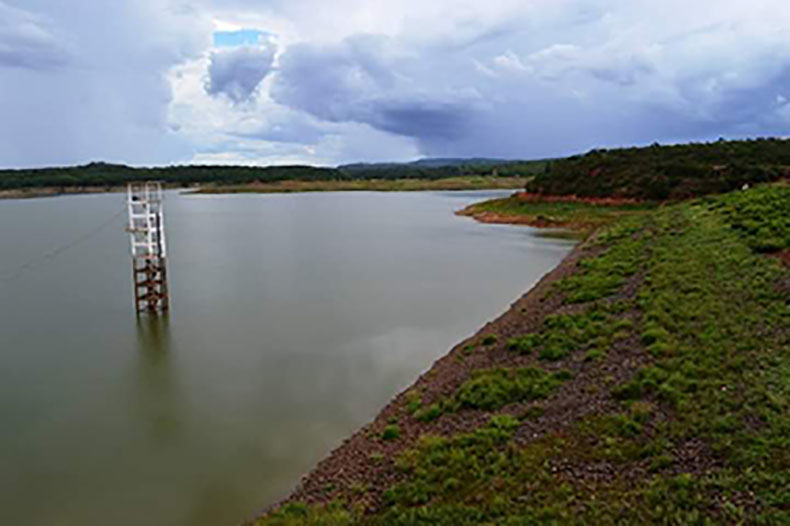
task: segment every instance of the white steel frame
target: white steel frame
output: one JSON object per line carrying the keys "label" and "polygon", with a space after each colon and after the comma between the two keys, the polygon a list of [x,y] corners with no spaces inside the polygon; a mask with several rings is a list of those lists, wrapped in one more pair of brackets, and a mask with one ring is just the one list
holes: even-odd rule
{"label": "white steel frame", "polygon": [[163,214],[164,210],[163,193],[161,183],[157,182],[147,182],[138,184],[129,184],[127,188],[128,222],[128,231],[130,235],[132,258],[166,258],[166,245]]}

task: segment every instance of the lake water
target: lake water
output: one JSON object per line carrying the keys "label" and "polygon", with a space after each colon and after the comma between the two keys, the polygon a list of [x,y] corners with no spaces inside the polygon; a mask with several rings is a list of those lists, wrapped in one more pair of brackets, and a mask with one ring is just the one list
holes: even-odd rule
{"label": "lake water", "polygon": [[287,493],[305,472],[452,347],[501,312],[569,252],[570,242],[541,238],[530,228],[479,224],[451,213],[472,202],[500,194],[493,192],[435,193],[328,193],[283,195],[189,196],[168,192],[166,208],[172,312],[166,321],[136,320],[132,307],[131,264],[125,227],[123,194],[0,201],[0,524],[82,526],[98,524],[167,526],[236,524]]}

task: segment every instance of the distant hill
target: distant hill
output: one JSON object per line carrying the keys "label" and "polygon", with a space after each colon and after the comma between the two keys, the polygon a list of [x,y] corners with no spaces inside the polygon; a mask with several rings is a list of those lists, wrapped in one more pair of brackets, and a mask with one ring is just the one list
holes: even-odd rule
{"label": "distant hill", "polygon": [[399,163],[394,162],[376,163],[355,163],[338,166],[339,170],[355,171],[362,170],[374,170],[379,169],[386,170],[401,167],[436,168],[467,166],[490,166],[514,164],[526,162],[525,161],[488,158],[425,158],[414,161]]}
{"label": "distant hill", "polygon": [[241,184],[256,182],[273,182],[287,180],[303,180],[308,181],[341,179],[347,176],[335,169],[304,166],[283,166],[261,167],[235,166],[211,166],[197,165],[149,168],[135,168],[123,165],[96,162],[81,166],[36,169],[0,170],[0,190],[50,187],[54,188],[107,187],[119,186],[130,182],[152,180],[158,180],[171,185],[186,185],[206,183]]}
{"label": "distant hill", "polygon": [[81,166],[11,170],[0,170],[0,190],[50,188],[113,187],[136,181],[158,180],[168,184],[185,186],[195,184],[240,185],[259,182],[266,183],[285,181],[333,181],[379,179],[423,179],[434,180],[463,176],[474,176],[527,177],[542,171],[547,163],[543,161],[503,161],[492,159],[425,159],[411,163],[356,164],[333,168],[326,168],[307,166],[270,166],[266,167],[193,165],[149,168],[135,168],[124,165],[96,162]]}
{"label": "distant hill", "polygon": [[790,141],[783,139],[756,139],[740,141],[723,141],[666,146],[656,144],[648,147],[605,150],[597,149],[586,154],[549,162],[546,169],[527,183],[527,192],[551,195],[575,195],[585,197],[624,197],[654,200],[679,199],[701,195],[727,192],[741,187],[745,184],[773,181],[790,175]]}
{"label": "distant hill", "polygon": [[488,158],[425,158],[413,162],[412,164],[417,166],[426,167],[454,166],[467,165],[486,166],[503,165],[523,163],[530,161],[516,160],[511,160]]}
{"label": "distant hill", "polygon": [[425,179],[432,179],[463,176],[485,176],[496,175],[502,177],[530,177],[542,172],[546,168],[547,160],[508,160],[485,158],[427,158],[411,162],[401,163],[357,163],[338,166],[338,170],[352,178],[370,179],[375,178],[391,179],[395,178],[404,179],[418,178]]}

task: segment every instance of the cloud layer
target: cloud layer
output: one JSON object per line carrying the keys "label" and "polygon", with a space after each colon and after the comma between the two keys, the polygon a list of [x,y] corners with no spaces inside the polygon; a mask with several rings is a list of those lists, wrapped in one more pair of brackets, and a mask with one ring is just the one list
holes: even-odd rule
{"label": "cloud layer", "polygon": [[[787,100],[790,60],[790,8],[775,1],[746,4],[690,7],[681,2],[634,3],[614,2],[562,2],[551,8],[541,5],[511,10],[512,19],[479,23],[477,17],[460,16],[446,33],[436,31],[417,36],[408,31],[390,37],[350,37],[338,44],[299,44],[286,51],[271,92],[276,101],[324,120],[363,122],[383,131],[414,138],[425,155],[497,155],[513,157],[556,155],[602,145],[760,134],[788,134]],[[674,9],[686,16],[666,21],[663,14]]]}
{"label": "cloud layer", "polygon": [[0,164],[8,167],[105,159],[136,163],[187,162],[306,162],[329,164],[359,160],[409,159],[419,156],[545,157],[570,153],[599,146],[757,135],[788,135],[790,119],[790,5],[780,0],[755,0],[751,2],[584,0],[453,0],[382,2],[363,0],[269,0],[119,1],[108,5],[88,0],[0,0]]}
{"label": "cloud layer", "polygon": [[208,69],[208,81],[206,85],[206,91],[211,95],[226,95],[232,102],[239,103],[253,99],[256,91],[262,80],[271,70],[276,49],[272,43],[266,43],[261,45],[253,46],[246,45],[229,49],[219,49],[212,52]]}
{"label": "cloud layer", "polygon": [[45,21],[32,13],[0,1],[0,67],[10,67],[29,68],[35,70],[47,69],[65,64],[67,60],[67,53],[63,50],[65,43],[59,41],[50,31]]}
{"label": "cloud layer", "polygon": [[11,13],[15,18],[0,23],[0,40],[5,50],[0,63],[0,164],[6,167],[58,165],[100,160],[129,162],[138,164],[165,163],[192,158],[193,146],[171,131],[166,117],[173,96],[167,74],[174,65],[200,55],[210,43],[211,22],[195,10],[155,0],[140,0],[133,2],[96,2],[92,0],[72,0],[65,2],[42,0],[7,0],[2,4],[3,14]]}

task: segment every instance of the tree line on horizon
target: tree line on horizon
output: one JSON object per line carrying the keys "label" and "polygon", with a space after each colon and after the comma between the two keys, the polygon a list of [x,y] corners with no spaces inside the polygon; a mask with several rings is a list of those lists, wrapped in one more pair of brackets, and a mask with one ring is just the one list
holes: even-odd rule
{"label": "tree line on horizon", "polygon": [[790,140],[775,138],[760,138],[747,140],[710,142],[611,149],[596,149],[584,154],[556,160],[508,161],[481,159],[426,160],[413,163],[356,164],[330,168],[307,166],[231,166],[187,165],[166,167],[138,168],[101,162],[72,167],[0,170],[0,190],[44,188],[115,187],[131,182],[156,180],[172,186],[212,185],[237,185],[286,181],[341,181],[383,179],[420,179],[433,180],[466,176],[528,177],[527,192],[549,195],[574,195],[586,197],[623,197],[650,200],[680,199],[705,194],[727,192],[749,184],[772,181],[790,176]]}
{"label": "tree line on horizon", "polygon": [[401,164],[362,164],[333,168],[306,166],[231,166],[187,165],[166,167],[138,168],[123,165],[97,162],[82,166],[28,169],[0,170],[0,190],[45,188],[110,187],[125,185],[130,182],[157,180],[169,185],[186,186],[203,184],[234,185],[257,183],[271,183],[289,180],[306,181],[340,181],[382,179],[424,179],[433,180],[465,176],[489,176],[510,177],[534,175],[544,170],[546,161],[502,161],[498,163],[486,162],[475,163],[473,159],[469,164],[459,161],[439,166],[419,163]]}

